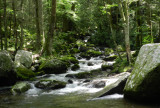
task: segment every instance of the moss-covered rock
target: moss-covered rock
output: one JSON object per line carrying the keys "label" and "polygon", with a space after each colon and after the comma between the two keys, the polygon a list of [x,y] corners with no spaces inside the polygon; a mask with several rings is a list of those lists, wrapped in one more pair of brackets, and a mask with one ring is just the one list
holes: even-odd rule
{"label": "moss-covered rock", "polygon": [[75,64],[79,63],[79,62],[75,57],[69,56],[63,56],[59,59],[70,64],[72,63]]}
{"label": "moss-covered rock", "polygon": [[106,61],[111,61],[115,60],[118,56],[117,55],[114,55],[107,57],[102,60]]}
{"label": "moss-covered rock", "polygon": [[59,81],[55,80],[41,80],[35,84],[35,87],[42,89],[53,89],[51,90],[63,88],[66,86],[66,82]]}
{"label": "moss-covered rock", "polygon": [[153,102],[158,101],[160,100],[156,100],[160,97],[160,84],[159,86],[160,78],[160,44],[148,44],[141,47],[139,54],[135,63],[134,68],[130,76],[127,81],[126,85],[124,89],[124,94],[125,98],[134,99],[132,100],[139,101],[144,101]]}
{"label": "moss-covered rock", "polygon": [[89,55],[87,55],[89,54],[84,52],[80,54],[80,57],[85,58],[88,60],[92,57]]}
{"label": "moss-covered rock", "polygon": [[76,53],[79,53],[81,51],[77,48],[74,48],[69,51],[74,54]]}
{"label": "moss-covered rock", "polygon": [[20,94],[25,92],[31,88],[30,84],[26,82],[17,82],[12,88],[11,90],[12,94],[16,95],[14,94]]}
{"label": "moss-covered rock", "polygon": [[75,74],[68,74],[64,77],[76,78],[81,79],[87,78],[91,78],[101,74],[102,74],[104,73],[100,70],[102,69],[96,69],[98,70],[93,70],[89,72],[82,72]]}
{"label": "moss-covered rock", "polygon": [[74,64],[71,68],[71,70],[75,71],[79,69],[80,68],[79,64]]}
{"label": "moss-covered rock", "polygon": [[65,73],[67,70],[68,65],[67,62],[61,61],[63,60],[55,59],[51,59],[53,60],[48,60],[40,65],[39,70],[43,70],[46,74],[58,74]]}
{"label": "moss-covered rock", "polygon": [[26,68],[30,68],[32,63],[32,53],[27,51],[22,50],[18,50],[15,57],[15,62],[20,64],[26,67]]}
{"label": "moss-covered rock", "polygon": [[90,55],[92,57],[97,57],[103,54],[99,51],[92,50],[88,50],[87,52],[89,56]]}
{"label": "moss-covered rock", "polygon": [[13,70],[14,68],[14,64],[11,58],[9,53],[6,51],[0,51],[0,86],[6,86],[14,84],[16,81],[16,76]]}
{"label": "moss-covered rock", "polygon": [[113,49],[109,48],[105,48],[105,50],[104,54],[107,56],[108,56],[114,52]]}
{"label": "moss-covered rock", "polygon": [[108,69],[112,70],[113,69],[113,65],[110,65],[106,63],[104,63],[101,65],[101,69],[104,71]]}
{"label": "moss-covered rock", "polygon": [[20,66],[16,68],[15,71],[17,76],[19,80],[32,80],[35,76],[36,75],[31,69],[27,69],[27,68],[23,66]]}

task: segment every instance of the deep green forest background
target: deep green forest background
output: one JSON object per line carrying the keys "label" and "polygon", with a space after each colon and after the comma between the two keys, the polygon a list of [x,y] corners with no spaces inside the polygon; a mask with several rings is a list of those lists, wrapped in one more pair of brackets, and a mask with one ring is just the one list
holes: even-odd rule
{"label": "deep green forest background", "polygon": [[22,49],[34,52],[44,56],[54,56],[59,55],[72,54],[78,52],[78,48],[77,50],[75,44],[79,39],[84,39],[85,37],[90,36],[89,43],[97,46],[113,48],[118,53],[120,49],[127,52],[127,59],[130,64],[132,62],[131,57],[130,50],[139,50],[142,45],[149,43],[156,43],[160,41],[160,0],[95,0],[32,0],[0,0],[0,42],[1,50],[7,50],[15,54],[17,50]]}

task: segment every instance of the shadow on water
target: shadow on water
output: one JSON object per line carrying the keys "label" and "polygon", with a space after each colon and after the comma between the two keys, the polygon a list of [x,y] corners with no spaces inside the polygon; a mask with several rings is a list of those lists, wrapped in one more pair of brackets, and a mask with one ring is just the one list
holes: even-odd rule
{"label": "shadow on water", "polygon": [[[140,104],[136,103],[123,99],[123,97],[117,98],[108,98],[106,97],[98,99],[92,99],[92,94],[85,94],[69,93],[71,94],[61,95],[43,94],[35,96],[29,96],[24,94],[22,95],[18,95],[14,96],[9,94],[0,94],[0,108],[160,108],[159,105],[153,104],[155,105],[144,104]],[[87,100],[90,99],[91,99],[91,100]]]}

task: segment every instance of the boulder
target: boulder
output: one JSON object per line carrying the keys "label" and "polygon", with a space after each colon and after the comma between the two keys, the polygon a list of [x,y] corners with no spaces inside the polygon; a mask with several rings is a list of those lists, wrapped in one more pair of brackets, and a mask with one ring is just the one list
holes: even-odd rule
{"label": "boulder", "polygon": [[74,64],[71,68],[72,71],[75,71],[79,69],[80,68],[79,64]]}
{"label": "boulder", "polygon": [[14,64],[11,58],[9,53],[6,51],[0,51],[0,86],[6,86],[14,84],[16,81],[16,75],[14,71],[13,72]]}
{"label": "boulder", "polygon": [[108,69],[112,70],[113,69],[113,65],[109,65],[109,64],[105,62],[101,65],[101,69],[104,71]]}
{"label": "boulder", "polygon": [[91,78],[101,74],[103,74],[101,70],[102,69],[95,69],[97,70],[93,70],[89,72],[82,72],[75,74],[68,74],[64,77],[74,78],[83,79],[87,78]]}
{"label": "boulder", "polygon": [[17,82],[12,88],[11,90],[12,94],[16,95],[14,94],[20,94],[25,92],[31,88],[30,84],[26,82]]}
{"label": "boulder", "polygon": [[18,64],[20,64],[26,67],[26,68],[30,68],[32,64],[32,53],[27,51],[22,50],[18,50],[15,56],[15,62]]}
{"label": "boulder", "polygon": [[70,64],[73,63],[74,64],[78,64],[79,62],[75,57],[67,56],[63,56],[59,59]]}
{"label": "boulder", "polygon": [[28,69],[22,65],[20,66],[15,68],[15,71],[18,79],[21,80],[31,80],[35,77],[35,73],[30,69]]}
{"label": "boulder", "polygon": [[68,64],[65,62],[61,60],[55,59],[51,59],[53,60],[48,60],[40,65],[39,70],[43,70],[46,74],[58,74],[65,73],[67,70]]}
{"label": "boulder", "polygon": [[124,97],[130,99],[137,101],[144,101],[151,102],[160,101],[156,99],[159,99],[160,95],[160,84],[159,86],[160,78],[160,44],[158,43],[156,44],[147,44],[141,47],[141,48],[135,63],[134,68],[130,76],[127,81],[126,85],[124,89]]}
{"label": "boulder", "polygon": [[93,66],[95,64],[91,62],[88,62],[87,65],[89,66]]}
{"label": "boulder", "polygon": [[104,89],[96,93],[94,97],[101,97],[113,94],[118,93],[119,94],[123,94],[123,90],[125,86],[128,76],[129,78],[130,73],[126,72],[125,72],[118,74],[112,77],[108,77],[112,79],[113,78],[114,79],[118,79],[112,82],[108,85],[105,86]]}
{"label": "boulder", "polygon": [[42,89],[50,89],[48,90],[53,89],[51,90],[63,88],[66,86],[66,82],[64,82],[53,80],[42,80],[38,81],[35,85],[35,87]]}
{"label": "boulder", "polygon": [[119,56],[115,55],[113,55],[108,57],[107,57],[102,60],[106,61],[113,61]]}

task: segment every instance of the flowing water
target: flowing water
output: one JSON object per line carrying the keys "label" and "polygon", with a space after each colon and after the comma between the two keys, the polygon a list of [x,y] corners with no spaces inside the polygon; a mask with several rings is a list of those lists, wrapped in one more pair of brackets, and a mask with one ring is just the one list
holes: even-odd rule
{"label": "flowing water", "polygon": [[[134,103],[127,101],[124,99],[122,94],[115,94],[99,98],[93,98],[94,94],[95,93],[103,89],[104,88],[93,88],[91,84],[88,84],[83,81],[86,79],[74,79],[65,77],[68,74],[75,74],[81,72],[89,71],[97,69],[100,69],[103,62],[102,58],[100,57],[95,57],[88,60],[84,59],[80,59],[79,61],[80,69],[76,71],[72,71],[71,69],[68,69],[67,73],[63,74],[56,75],[54,74],[49,75],[45,75],[37,77],[37,81],[29,82],[31,85],[31,89],[26,92],[26,93],[18,95],[11,95],[8,91],[11,87],[0,88],[0,108],[160,108],[158,105],[145,105]],[[70,79],[74,82],[71,84],[67,84],[65,88],[60,89],[56,90],[42,90],[35,87],[34,83],[41,79],[51,79],[63,81],[67,82]],[[108,85],[117,81],[119,79],[115,77],[107,78],[106,78],[105,74],[102,76],[97,76],[97,78],[92,80],[95,81],[105,81],[107,86]],[[113,65],[115,61],[111,61],[107,63],[109,64],[107,65]],[[88,62],[93,64],[93,66],[88,66]],[[84,41],[85,41],[86,43],[89,38],[87,37]],[[76,57],[80,56],[76,53]]]}

